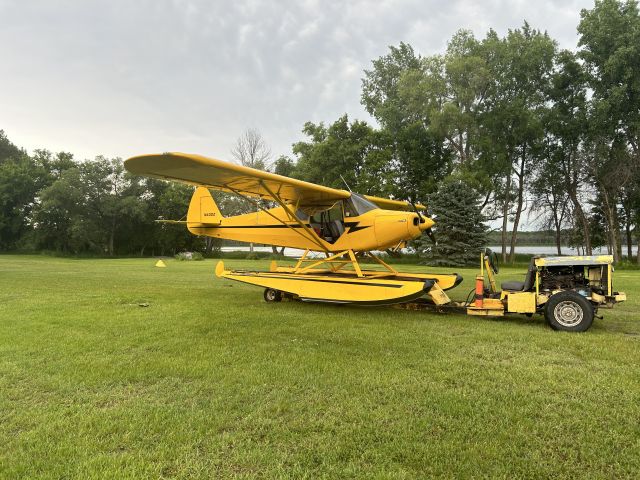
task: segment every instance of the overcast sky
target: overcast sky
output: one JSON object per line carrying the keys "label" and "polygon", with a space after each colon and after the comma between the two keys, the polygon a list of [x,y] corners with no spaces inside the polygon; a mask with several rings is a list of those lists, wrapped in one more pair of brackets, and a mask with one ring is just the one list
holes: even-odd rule
{"label": "overcast sky", "polygon": [[480,37],[492,26],[501,34],[527,20],[533,27],[545,30],[565,48],[575,48],[580,8],[592,8],[593,1],[540,0],[468,1],[399,0],[395,1],[157,1],[54,1],[0,0],[0,126],[14,143],[31,151],[35,148],[70,151],[81,159],[99,155],[127,157],[137,154],[180,150],[229,160],[232,144],[247,127],[257,128],[271,146],[274,155],[289,154],[292,143],[302,139],[301,129],[305,121],[332,122],[345,112],[351,117],[370,120],[360,104],[361,77],[373,59],[385,54],[390,46],[406,41],[424,56],[444,51],[447,40],[460,28],[471,29]]}

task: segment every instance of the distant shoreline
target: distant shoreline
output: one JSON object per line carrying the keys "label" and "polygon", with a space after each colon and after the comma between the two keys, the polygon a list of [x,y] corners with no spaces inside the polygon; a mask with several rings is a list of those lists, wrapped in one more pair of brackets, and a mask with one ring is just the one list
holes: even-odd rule
{"label": "distant shoreline", "polygon": [[[555,245],[517,245],[515,249],[516,254],[541,255],[557,255],[557,250]],[[240,251],[245,252],[249,252],[251,248],[247,245],[233,245],[231,246],[223,246],[220,251],[227,252]],[[303,250],[291,248],[285,248],[284,255],[288,257],[297,257],[303,254]],[[578,255],[577,249],[566,246],[562,246],[562,255]],[[260,246],[254,245],[254,252],[272,252],[272,246]],[[608,254],[606,247],[594,249],[594,254]],[[489,245],[488,248],[490,248],[495,252],[501,252],[501,246],[497,245]],[[637,245],[633,245],[633,252],[635,256],[637,253]],[[627,253],[626,244],[623,249],[623,256]]]}

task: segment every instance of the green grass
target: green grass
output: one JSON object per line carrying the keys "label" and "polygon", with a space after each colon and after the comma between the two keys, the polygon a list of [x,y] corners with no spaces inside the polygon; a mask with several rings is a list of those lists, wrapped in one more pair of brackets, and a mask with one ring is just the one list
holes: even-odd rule
{"label": "green grass", "polygon": [[[629,301],[608,312],[585,334],[553,333],[540,318],[514,317],[498,320],[381,308],[360,308],[296,303],[264,304],[261,289],[214,278],[215,261],[193,262],[168,261],[168,269],[153,268],[153,259],[77,260],[30,256],[0,256],[0,478],[353,478],[498,477],[637,478],[640,474],[640,324],[638,320],[640,271],[618,271],[617,286],[628,293]],[[457,289],[457,299],[466,296],[476,271],[464,269],[465,283]],[[268,261],[231,260],[229,267],[267,267]],[[520,278],[525,270],[506,270],[499,278]],[[413,271],[427,268],[402,266]]]}

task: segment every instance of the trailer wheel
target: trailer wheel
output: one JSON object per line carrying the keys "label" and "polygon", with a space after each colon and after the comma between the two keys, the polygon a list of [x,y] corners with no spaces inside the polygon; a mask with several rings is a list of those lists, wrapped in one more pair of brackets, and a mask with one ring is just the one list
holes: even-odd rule
{"label": "trailer wheel", "polygon": [[264,298],[267,303],[278,302],[282,301],[282,292],[278,290],[271,288],[266,288],[264,292]]}
{"label": "trailer wheel", "polygon": [[573,291],[563,291],[551,296],[545,307],[545,318],[550,327],[555,330],[577,332],[583,332],[587,330],[591,327],[594,316],[594,309],[590,302],[583,296]]}

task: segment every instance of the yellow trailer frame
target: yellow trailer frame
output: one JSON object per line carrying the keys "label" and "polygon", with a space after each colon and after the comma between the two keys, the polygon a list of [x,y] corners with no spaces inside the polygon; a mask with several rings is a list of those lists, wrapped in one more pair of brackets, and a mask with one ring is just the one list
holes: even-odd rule
{"label": "yellow trailer frame", "polygon": [[[369,252],[356,252],[348,250],[331,255],[327,254],[325,258],[309,257],[308,249],[293,267],[278,266],[274,260],[268,271],[240,270],[226,270],[223,261],[219,261],[216,267],[216,276],[266,288],[265,299],[278,301],[282,294],[291,298],[307,301],[367,305],[389,305],[414,301],[421,297],[425,296],[436,305],[444,305],[452,303],[445,291],[455,287],[463,280],[459,274],[413,273],[399,272],[382,260]],[[358,260],[365,257],[372,259],[381,269],[365,269]]]}

